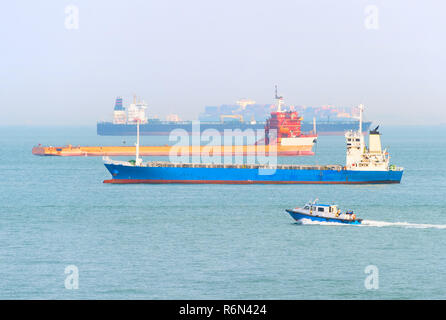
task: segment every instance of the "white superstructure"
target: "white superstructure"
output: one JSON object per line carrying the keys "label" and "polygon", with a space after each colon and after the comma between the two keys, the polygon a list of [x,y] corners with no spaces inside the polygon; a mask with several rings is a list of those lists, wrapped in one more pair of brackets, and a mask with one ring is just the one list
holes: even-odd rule
{"label": "white superstructure", "polygon": [[148,119],[146,114],[147,106],[145,102],[138,99],[138,101],[135,95],[133,101],[128,107],[124,108],[123,105],[123,100],[121,96],[116,98],[115,106],[113,114],[113,124],[135,124],[138,120],[140,124],[144,124],[148,122]]}
{"label": "white superstructure", "polygon": [[146,114],[147,104],[143,101],[137,100],[135,95],[132,105],[131,103],[127,108],[127,119],[128,123],[134,123],[138,120],[139,120],[141,124],[147,123],[147,118]]}
{"label": "white superstructure", "polygon": [[360,104],[359,109],[360,114],[359,119],[359,127],[357,131],[350,130],[345,133],[347,147],[346,160],[346,169],[349,170],[378,171],[384,171],[401,169],[403,168],[389,167],[390,156],[386,150],[382,150],[380,134],[377,127],[369,133],[369,147],[365,146],[364,136],[362,130],[362,120],[364,107]]}
{"label": "white superstructure", "polygon": [[127,119],[126,114],[124,110],[114,110],[113,117],[113,124],[125,124],[127,123]]}

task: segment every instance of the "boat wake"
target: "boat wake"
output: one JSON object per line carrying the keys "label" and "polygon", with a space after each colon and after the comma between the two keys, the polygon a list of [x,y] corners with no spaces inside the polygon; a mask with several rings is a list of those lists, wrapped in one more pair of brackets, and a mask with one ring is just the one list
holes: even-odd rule
{"label": "boat wake", "polygon": [[424,229],[428,228],[441,229],[446,229],[446,225],[436,224],[421,224],[405,222],[389,222],[381,221],[367,220],[363,220],[361,226],[365,226],[384,227],[393,227],[414,228],[419,228]]}
{"label": "boat wake", "polygon": [[[358,227],[392,227],[413,228],[424,229],[428,228],[437,229],[446,229],[446,225],[436,224],[420,224],[405,222],[389,222],[383,221],[367,220],[363,220],[361,225],[353,225]],[[296,223],[304,225],[315,225],[338,226],[352,226],[352,225],[340,223],[336,222],[330,222],[314,221],[307,219],[303,219]]]}

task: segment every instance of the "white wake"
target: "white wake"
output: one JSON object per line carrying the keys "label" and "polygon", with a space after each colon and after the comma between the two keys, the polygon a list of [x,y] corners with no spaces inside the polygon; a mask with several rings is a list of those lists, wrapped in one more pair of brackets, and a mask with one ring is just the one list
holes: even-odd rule
{"label": "white wake", "polygon": [[381,221],[367,220],[363,220],[361,225],[364,226],[385,227],[393,227],[414,228],[420,228],[424,229],[425,228],[446,229],[446,225],[438,224],[421,224],[405,222],[389,222]]}
{"label": "white wake", "polygon": [[446,229],[446,225],[438,224],[421,224],[405,222],[388,222],[384,221],[366,220],[362,220],[362,224],[356,225],[347,224],[336,222],[314,221],[307,219],[303,219],[296,223],[307,225],[314,225],[337,226],[346,226],[369,227],[391,227],[414,228],[424,229],[428,228],[441,229]]}

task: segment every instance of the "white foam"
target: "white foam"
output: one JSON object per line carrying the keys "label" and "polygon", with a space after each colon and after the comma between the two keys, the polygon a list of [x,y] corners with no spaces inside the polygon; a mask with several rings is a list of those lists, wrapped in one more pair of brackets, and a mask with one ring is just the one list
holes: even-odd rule
{"label": "white foam", "polygon": [[392,227],[415,228],[419,228],[423,229],[427,228],[442,229],[446,229],[446,225],[434,224],[420,224],[405,222],[391,222],[381,221],[367,220],[363,220],[362,223],[357,225],[341,223],[337,222],[315,221],[308,219],[301,219],[298,223],[307,225],[311,225],[342,226],[340,225],[349,226],[356,226],[379,227]]}
{"label": "white foam", "polygon": [[389,222],[381,221],[367,220],[363,220],[361,225],[364,226],[385,227],[394,227],[415,228],[429,228],[442,229],[446,229],[446,225],[434,224],[420,224],[405,222]]}

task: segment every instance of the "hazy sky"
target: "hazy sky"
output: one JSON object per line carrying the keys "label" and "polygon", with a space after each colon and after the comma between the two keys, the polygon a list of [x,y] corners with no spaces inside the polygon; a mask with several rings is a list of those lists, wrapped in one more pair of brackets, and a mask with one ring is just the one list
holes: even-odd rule
{"label": "hazy sky", "polygon": [[[163,117],[171,112],[187,119],[196,118],[206,105],[217,105],[234,102],[240,98],[251,98],[260,103],[272,103],[274,85],[278,83],[280,92],[289,104],[317,106],[327,104],[345,106],[366,105],[366,117],[377,122],[391,124],[421,124],[446,122],[445,86],[446,82],[446,5],[444,1],[376,0],[310,0],[266,1],[262,0],[186,1],[96,1],[92,0],[48,1],[3,1],[0,11],[0,87],[1,111],[0,124],[94,124],[98,120],[111,119],[115,96],[123,96],[126,104],[134,92],[149,102],[149,114]],[[67,5],[75,5],[79,10],[78,29],[65,11]]]}

